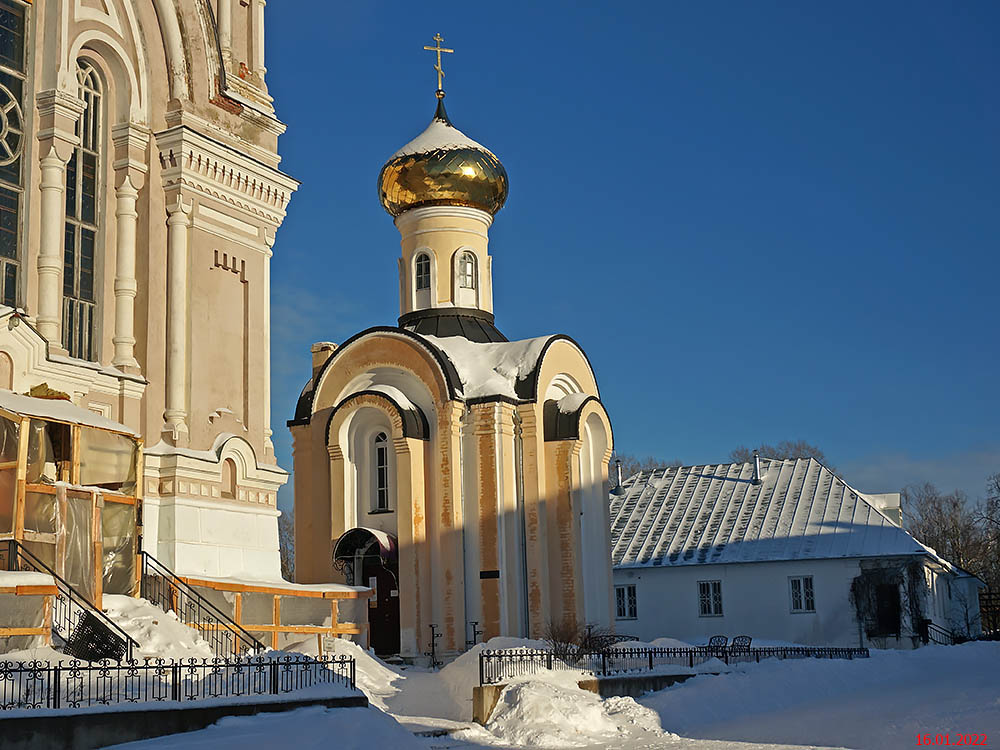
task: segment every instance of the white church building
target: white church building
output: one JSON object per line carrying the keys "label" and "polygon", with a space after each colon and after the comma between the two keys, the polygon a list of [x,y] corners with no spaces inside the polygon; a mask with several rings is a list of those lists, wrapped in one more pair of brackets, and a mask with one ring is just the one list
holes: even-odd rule
{"label": "white church building", "polygon": [[755,462],[679,467],[639,473],[625,481],[609,495],[617,630],[645,641],[666,635],[700,642],[713,635],[749,635],[757,641],[777,641],[820,646],[862,646],[910,648],[928,641],[948,640],[951,634],[971,638],[979,632],[978,592],[984,583],[939,556],[902,529],[898,494],[864,495],[814,459],[775,460],[762,458]]}

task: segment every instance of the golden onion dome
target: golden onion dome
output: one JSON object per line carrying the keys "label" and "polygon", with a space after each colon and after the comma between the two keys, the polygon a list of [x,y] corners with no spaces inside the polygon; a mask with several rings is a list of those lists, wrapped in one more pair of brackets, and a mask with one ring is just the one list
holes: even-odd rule
{"label": "golden onion dome", "polygon": [[508,194],[508,177],[499,159],[485,147],[469,138],[451,124],[442,101],[439,97],[436,113],[430,124],[421,134],[397,151],[382,168],[378,180],[379,198],[386,211],[395,218],[410,209],[422,206],[445,205],[467,206],[483,210],[495,215],[503,206]]}

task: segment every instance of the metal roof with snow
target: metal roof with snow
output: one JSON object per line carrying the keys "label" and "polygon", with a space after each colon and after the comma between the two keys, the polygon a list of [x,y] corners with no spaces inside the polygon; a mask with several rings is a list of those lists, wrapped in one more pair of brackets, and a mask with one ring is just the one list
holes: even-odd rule
{"label": "metal roof with snow", "polygon": [[761,482],[755,485],[753,462],[669,468],[640,473],[623,482],[623,494],[610,494],[612,561],[615,567],[671,566],[906,555],[929,555],[949,568],[953,568],[885,516],[861,494],[814,459],[761,459]]}

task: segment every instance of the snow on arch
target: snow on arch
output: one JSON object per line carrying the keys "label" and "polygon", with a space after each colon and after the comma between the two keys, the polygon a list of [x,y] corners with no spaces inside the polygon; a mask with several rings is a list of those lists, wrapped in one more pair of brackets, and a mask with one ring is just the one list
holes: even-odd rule
{"label": "snow on arch", "polygon": [[575,378],[571,374],[563,372],[556,375],[549,383],[546,389],[544,401],[553,400],[562,402],[565,397],[575,394],[580,394],[584,391]]}
{"label": "snow on arch", "polygon": [[430,425],[435,421],[434,396],[424,382],[412,372],[394,367],[372,367],[352,378],[341,390],[334,404],[338,406],[351,396],[364,391],[375,391],[384,394],[402,410],[415,410],[420,412]]}

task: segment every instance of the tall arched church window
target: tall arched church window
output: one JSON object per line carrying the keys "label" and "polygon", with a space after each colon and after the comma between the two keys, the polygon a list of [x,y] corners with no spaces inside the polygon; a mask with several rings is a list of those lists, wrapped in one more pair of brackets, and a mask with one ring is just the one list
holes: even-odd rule
{"label": "tall arched church window", "polygon": [[459,259],[458,270],[459,284],[460,288],[469,289],[475,289],[477,285],[477,274],[476,269],[477,263],[475,255],[467,251],[462,253]]}
{"label": "tall arched church window", "polygon": [[12,0],[0,0],[0,303],[13,307],[20,302],[18,277],[21,254],[22,203],[24,190],[22,159],[25,140],[23,112],[25,89],[25,62],[26,6]]}
{"label": "tall arched church window", "polygon": [[96,71],[87,61],[79,60],[77,66],[79,94],[85,106],[77,125],[77,134],[80,140],[67,165],[66,208],[63,305],[63,347],[74,357],[94,361],[97,353],[94,345],[95,317],[95,260],[100,217],[100,204],[103,136],[102,87]]}
{"label": "tall arched church window", "polygon": [[373,475],[375,505],[374,510],[389,510],[389,449],[387,435],[381,431],[374,437],[374,477]]}
{"label": "tall arched church window", "polygon": [[431,268],[429,255],[422,253],[416,257],[415,268],[415,287],[417,291],[426,290],[430,289],[431,283]]}

